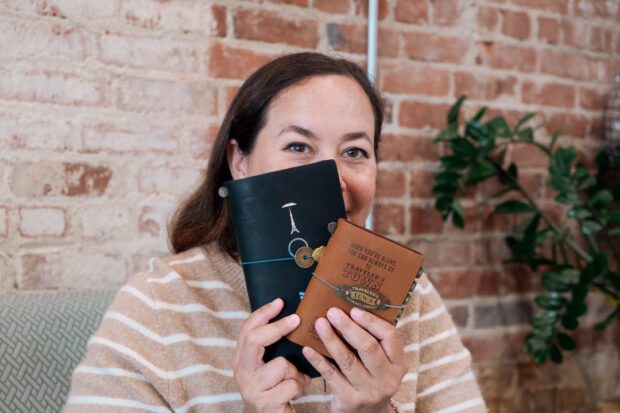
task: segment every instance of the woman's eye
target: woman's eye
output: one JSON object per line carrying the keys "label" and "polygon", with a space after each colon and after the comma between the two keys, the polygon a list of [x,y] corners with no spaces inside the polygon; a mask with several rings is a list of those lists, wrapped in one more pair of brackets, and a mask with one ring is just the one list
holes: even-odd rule
{"label": "woman's eye", "polygon": [[285,148],[288,150],[295,152],[304,153],[308,151],[309,151],[309,149],[307,145],[302,143],[291,143]]}
{"label": "woman's eye", "polygon": [[368,155],[366,151],[362,149],[358,148],[352,148],[347,150],[346,150],[344,154],[346,157],[353,158],[360,158],[365,157],[363,158],[368,158]]}

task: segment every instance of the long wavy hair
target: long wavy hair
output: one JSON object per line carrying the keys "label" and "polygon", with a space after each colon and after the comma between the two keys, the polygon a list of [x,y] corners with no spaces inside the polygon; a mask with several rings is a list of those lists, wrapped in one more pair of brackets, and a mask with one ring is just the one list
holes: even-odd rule
{"label": "long wavy hair", "polygon": [[227,159],[227,145],[231,138],[236,139],[243,154],[250,154],[254,147],[257,135],[265,124],[270,103],[282,91],[311,77],[329,75],[342,75],[354,79],[366,93],[373,109],[375,122],[374,143],[376,154],[383,121],[383,103],[377,91],[369,81],[362,69],[355,64],[346,60],[312,52],[305,52],[282,56],[266,64],[253,73],[243,84],[232,101],[223,121],[213,146],[205,177],[197,189],[183,201],[172,218],[169,227],[169,240],[173,251],[177,253],[215,241],[227,253],[234,258],[238,258],[238,248],[229,211],[227,198],[221,198],[218,194],[218,189],[227,181],[232,179]]}

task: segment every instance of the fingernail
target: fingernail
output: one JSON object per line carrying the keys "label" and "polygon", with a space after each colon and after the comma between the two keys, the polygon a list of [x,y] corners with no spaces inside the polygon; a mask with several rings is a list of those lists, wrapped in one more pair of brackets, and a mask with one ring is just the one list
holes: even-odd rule
{"label": "fingernail", "polygon": [[318,332],[322,333],[326,332],[327,326],[325,325],[329,322],[323,318],[319,318],[315,323],[315,328]]}
{"label": "fingernail", "polygon": [[353,307],[351,311],[351,316],[356,318],[360,318],[362,317],[364,312],[360,309],[356,307]]}
{"label": "fingernail", "polygon": [[299,323],[300,319],[298,315],[297,314],[293,314],[288,317],[288,322],[291,326],[295,326]]}
{"label": "fingernail", "polygon": [[309,347],[304,347],[302,350],[302,352],[307,359],[311,359],[314,357],[315,353],[313,349]]}
{"label": "fingernail", "polygon": [[330,308],[327,313],[328,317],[333,319],[336,320],[340,320],[342,316],[342,311],[336,308]]}
{"label": "fingernail", "polygon": [[282,301],[282,299],[280,298],[276,298],[276,299],[272,301],[272,305],[279,305]]}

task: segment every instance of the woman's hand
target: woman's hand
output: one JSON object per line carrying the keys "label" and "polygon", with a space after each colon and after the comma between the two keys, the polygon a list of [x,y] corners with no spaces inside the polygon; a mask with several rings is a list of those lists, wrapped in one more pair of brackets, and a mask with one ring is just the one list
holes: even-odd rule
{"label": "woman's hand", "polygon": [[273,412],[277,413],[292,412],[289,402],[299,397],[302,393],[303,387],[310,384],[310,377],[301,373],[288,361],[282,357],[278,357],[264,364],[263,357],[266,346],[274,343],[282,337],[294,330],[300,323],[299,317],[293,314],[272,323],[268,322],[281,312],[284,302],[280,299],[276,299],[253,312],[243,323],[238,340],[232,363],[234,376],[245,404],[245,413]]}
{"label": "woman's hand", "polygon": [[[320,317],[315,324],[315,328],[322,341],[340,368],[340,371],[319,353],[308,347],[304,347],[303,354],[330,385],[333,391],[332,411],[341,413],[392,412],[389,401],[397,391],[407,370],[403,344],[398,332],[393,325],[368,312],[355,308],[351,309],[351,318],[339,308],[331,308],[327,314],[328,320]],[[357,355],[338,337],[333,327],[340,333],[346,342],[357,351]]]}

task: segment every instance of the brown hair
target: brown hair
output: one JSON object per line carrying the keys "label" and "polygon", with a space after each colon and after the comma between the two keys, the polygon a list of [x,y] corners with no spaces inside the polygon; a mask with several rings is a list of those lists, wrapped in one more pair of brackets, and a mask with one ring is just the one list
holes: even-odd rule
{"label": "brown hair", "polygon": [[282,56],[264,65],[255,72],[244,82],[231,103],[220,128],[212,150],[205,178],[200,185],[180,206],[172,219],[169,230],[172,249],[176,253],[214,241],[232,257],[238,257],[238,249],[226,198],[221,198],[218,194],[218,190],[224,182],[232,179],[227,160],[227,144],[232,137],[239,142],[239,151],[248,155],[253,149],[258,133],[264,125],[270,103],[283,90],[311,77],[326,75],[343,75],[354,79],[362,88],[368,97],[374,113],[375,121],[374,144],[376,154],[383,120],[383,106],[379,95],[361,68],[349,61],[311,52],[305,52]]}

